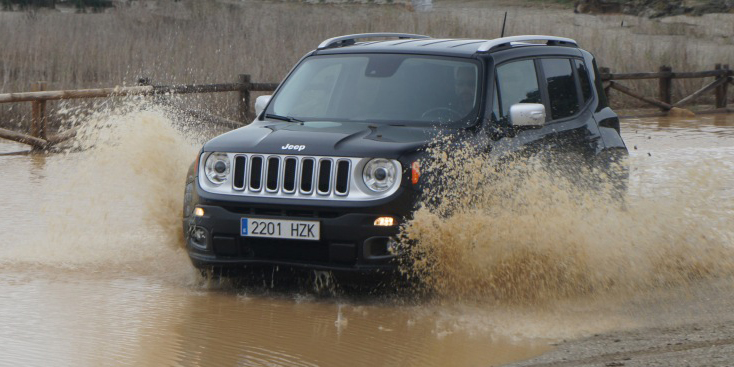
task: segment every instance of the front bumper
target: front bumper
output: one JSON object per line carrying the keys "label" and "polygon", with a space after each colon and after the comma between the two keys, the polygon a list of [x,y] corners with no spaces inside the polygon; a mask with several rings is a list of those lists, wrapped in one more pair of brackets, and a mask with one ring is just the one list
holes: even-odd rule
{"label": "front bumper", "polygon": [[[277,199],[259,200],[206,193],[194,183],[190,183],[197,186],[191,204],[204,210],[205,215],[201,217],[191,216],[184,218],[184,230],[188,253],[196,268],[217,267],[236,267],[254,265],[297,267],[319,270],[368,272],[391,272],[397,270],[399,260],[395,250],[395,238],[399,232],[399,225],[413,210],[415,193],[402,188],[390,198],[370,203],[349,204],[344,202],[336,203]],[[270,219],[316,221],[320,222],[320,241],[244,237],[240,235],[240,221],[242,217]],[[392,216],[399,221],[396,225],[388,227],[374,226],[374,220],[381,216]],[[206,240],[198,240],[192,235],[195,229],[205,230]]]}

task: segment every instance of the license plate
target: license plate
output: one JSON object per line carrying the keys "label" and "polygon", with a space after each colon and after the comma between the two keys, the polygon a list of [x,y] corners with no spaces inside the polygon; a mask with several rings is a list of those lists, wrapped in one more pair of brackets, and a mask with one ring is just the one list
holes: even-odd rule
{"label": "license plate", "polygon": [[316,221],[304,221],[284,220],[249,218],[241,218],[241,236],[246,237],[258,237],[287,239],[310,240],[320,240],[320,222]]}

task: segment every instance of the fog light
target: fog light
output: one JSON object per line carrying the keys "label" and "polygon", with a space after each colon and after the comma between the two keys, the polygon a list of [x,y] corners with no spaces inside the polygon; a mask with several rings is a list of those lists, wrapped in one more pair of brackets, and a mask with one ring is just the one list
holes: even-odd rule
{"label": "fog light", "polygon": [[203,217],[205,213],[203,209],[204,208],[196,207],[194,211],[194,215],[198,217]]}
{"label": "fog light", "polygon": [[395,221],[393,217],[379,217],[374,221],[374,225],[377,226],[393,226]]}
{"label": "fog light", "polygon": [[207,234],[206,230],[200,227],[197,227],[193,230],[192,237],[196,242],[201,243],[205,243],[206,241]]}
{"label": "fog light", "polygon": [[190,230],[190,236],[191,244],[195,247],[201,249],[206,250],[208,241],[208,232],[205,228],[196,226]]}

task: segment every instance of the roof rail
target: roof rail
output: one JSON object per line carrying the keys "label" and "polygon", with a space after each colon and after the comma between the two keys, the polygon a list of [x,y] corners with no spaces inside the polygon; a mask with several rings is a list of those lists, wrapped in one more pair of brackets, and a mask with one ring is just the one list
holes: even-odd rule
{"label": "roof rail", "polygon": [[362,34],[357,34],[347,35],[331,38],[324,41],[318,46],[319,50],[328,48],[349,46],[355,44],[356,39],[366,38],[387,37],[392,37],[402,39],[426,39],[431,37],[423,35],[399,33],[364,33]]}
{"label": "roof rail", "polygon": [[574,39],[560,37],[541,35],[522,35],[518,36],[513,36],[494,39],[481,44],[478,48],[476,52],[488,52],[492,49],[507,45],[511,45],[512,42],[542,41],[547,41],[545,45],[566,45],[578,47],[577,43]]}

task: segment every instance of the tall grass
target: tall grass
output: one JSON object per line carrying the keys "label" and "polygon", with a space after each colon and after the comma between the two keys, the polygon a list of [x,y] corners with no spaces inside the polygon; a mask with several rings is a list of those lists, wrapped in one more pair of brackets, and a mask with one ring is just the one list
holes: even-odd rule
{"label": "tall grass", "polygon": [[[166,1],[133,2],[106,13],[72,14],[49,11],[25,12],[0,12],[0,93],[26,91],[32,81],[47,80],[50,89],[69,89],[134,84],[138,77],[150,77],[155,84],[231,82],[241,73],[251,74],[254,81],[279,81],[298,59],[326,38],[343,34],[379,31],[395,31],[426,34],[436,37],[493,38],[499,36],[504,10],[509,12],[506,35],[529,34],[550,34],[575,38],[582,47],[597,55],[599,64],[617,72],[652,71],[664,64],[673,66],[674,70],[709,70],[716,63],[734,63],[734,14],[714,14],[698,18],[682,17],[652,20],[620,15],[595,16],[574,14],[566,8],[536,3],[531,7],[490,3],[436,2],[432,13],[414,13],[399,5],[339,5],[249,1],[239,3],[219,1]],[[234,94],[216,96],[187,98],[188,102],[222,115],[233,117],[237,114]],[[21,106],[0,105],[0,124],[19,122],[29,108]],[[675,81],[674,99],[698,89],[706,80]],[[656,95],[656,82],[637,82],[634,87],[649,95]]]}

